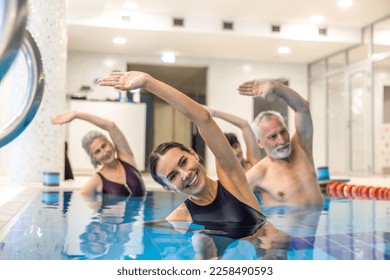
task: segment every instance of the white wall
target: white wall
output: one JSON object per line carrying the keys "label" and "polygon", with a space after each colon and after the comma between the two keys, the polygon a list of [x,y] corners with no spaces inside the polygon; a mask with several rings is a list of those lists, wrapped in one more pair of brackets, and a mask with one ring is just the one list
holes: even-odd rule
{"label": "white wall", "polygon": [[[207,82],[207,91],[206,102],[209,107],[234,113],[251,121],[253,116],[253,106],[251,98],[238,95],[236,89],[240,83],[255,77],[272,78],[284,78],[288,80],[291,87],[301,94],[305,98],[307,98],[307,69],[306,65],[294,64],[268,63],[247,61],[219,60],[196,58],[184,58],[178,57],[176,64],[182,66],[191,66],[208,67]],[[162,64],[157,57],[137,57],[130,55],[114,55],[71,51],[68,53],[67,94],[79,94],[79,88],[83,85],[88,85],[92,87],[93,91],[88,94],[88,97],[109,97],[115,95],[110,88],[104,88],[93,85],[96,79],[109,74],[113,70],[126,71],[126,63],[135,63]],[[206,163],[209,174],[214,176],[214,162],[213,158],[207,150],[206,159]],[[235,132],[240,135],[240,130],[221,120],[217,120],[223,131],[228,130]],[[293,118],[289,117],[290,122],[288,127],[293,128]],[[243,139],[239,141],[244,145]]]}

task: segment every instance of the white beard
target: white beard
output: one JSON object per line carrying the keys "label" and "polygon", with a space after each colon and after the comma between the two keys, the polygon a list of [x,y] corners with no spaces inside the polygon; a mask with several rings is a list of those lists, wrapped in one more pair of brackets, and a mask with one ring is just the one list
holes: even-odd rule
{"label": "white beard", "polygon": [[[269,156],[275,159],[284,159],[290,156],[291,152],[291,143],[288,144],[279,146],[272,151]],[[282,148],[284,149],[281,149]]]}

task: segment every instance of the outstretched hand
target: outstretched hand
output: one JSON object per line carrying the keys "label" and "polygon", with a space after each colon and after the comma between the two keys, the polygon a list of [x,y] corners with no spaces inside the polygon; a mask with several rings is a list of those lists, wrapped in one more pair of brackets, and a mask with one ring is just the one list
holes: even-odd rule
{"label": "outstretched hand", "polygon": [[145,86],[147,79],[149,75],[145,73],[136,71],[131,71],[129,72],[115,72],[111,73],[111,75],[103,78],[99,80],[98,84],[101,86],[108,86],[113,87],[120,90],[130,90],[135,89],[142,88]]}
{"label": "outstretched hand", "polygon": [[73,111],[67,111],[59,114],[53,118],[51,120],[52,124],[62,124],[71,122],[76,116],[76,113]]}
{"label": "outstretched hand", "polygon": [[259,96],[265,98],[269,93],[273,91],[273,82],[272,80],[260,79],[254,79],[256,80],[247,81],[239,85],[238,89],[239,93],[239,94],[248,96],[257,97]]}

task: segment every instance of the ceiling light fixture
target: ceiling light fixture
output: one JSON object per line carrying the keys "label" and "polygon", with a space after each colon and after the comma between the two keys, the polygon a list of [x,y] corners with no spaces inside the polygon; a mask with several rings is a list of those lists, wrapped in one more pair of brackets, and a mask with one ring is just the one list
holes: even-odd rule
{"label": "ceiling light fixture", "polygon": [[127,41],[125,38],[121,37],[115,37],[113,40],[114,44],[121,45],[125,44]]}
{"label": "ceiling light fixture", "polygon": [[165,63],[175,63],[176,59],[176,57],[174,53],[165,53],[161,55],[161,61]]}
{"label": "ceiling light fixture", "polygon": [[337,2],[338,7],[343,8],[348,8],[352,6],[353,2],[350,0],[341,0]]}
{"label": "ceiling light fixture", "polygon": [[291,49],[288,47],[279,47],[278,49],[278,53],[281,54],[285,54],[290,53]]}

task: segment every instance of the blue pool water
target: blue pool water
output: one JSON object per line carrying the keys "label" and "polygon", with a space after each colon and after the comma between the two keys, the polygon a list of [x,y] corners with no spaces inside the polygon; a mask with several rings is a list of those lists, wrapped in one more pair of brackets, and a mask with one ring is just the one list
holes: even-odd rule
{"label": "blue pool water", "polygon": [[256,259],[321,260],[390,260],[390,201],[327,198],[324,209],[295,208],[291,207],[262,207],[267,219],[279,230],[278,234],[267,235],[256,243],[244,239],[236,240],[203,232],[201,227],[193,225],[178,225],[174,228],[166,223],[144,224],[144,221],[163,219],[186,198],[181,194],[166,192],[149,192],[145,198],[136,197],[126,198],[107,195],[98,195],[84,199],[77,191],[56,191],[52,192],[38,191],[27,208],[21,214],[0,243],[0,259],[19,260],[70,260],[81,259],[136,260],[187,260],[207,258],[251,260]]}

